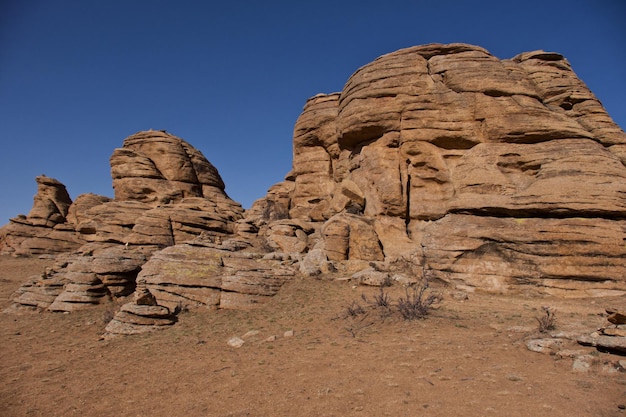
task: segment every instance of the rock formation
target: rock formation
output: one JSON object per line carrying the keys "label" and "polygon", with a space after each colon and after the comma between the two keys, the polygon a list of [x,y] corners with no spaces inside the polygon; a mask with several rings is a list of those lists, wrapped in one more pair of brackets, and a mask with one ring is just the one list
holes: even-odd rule
{"label": "rock formation", "polygon": [[[132,294],[136,287],[136,276],[153,252],[162,248],[190,240],[202,234],[205,240],[214,241],[233,234],[238,220],[242,219],[243,209],[226,195],[223,182],[217,171],[200,152],[181,139],[162,131],[148,131],[135,134],[125,140],[122,148],[115,150],[111,158],[112,175],[115,192],[114,199],[89,194],[81,195],[72,203],[63,185],[57,181],[46,177],[38,177],[39,189],[31,214],[13,219],[3,230],[3,252],[15,255],[66,252],[53,267],[20,288],[14,300],[18,306],[42,308],[57,311],[72,311],[116,297]],[[65,232],[64,238],[33,250],[34,242],[58,233],[59,229]]]}
{"label": "rock formation", "polygon": [[[64,311],[137,291],[153,300],[150,304],[129,303],[110,327],[113,333],[135,332],[134,326],[172,324],[171,313],[181,307],[231,308],[249,306],[275,293],[298,270],[302,275],[347,274],[368,270],[387,276],[405,263],[413,274],[403,280],[437,279],[467,291],[478,289],[497,292],[522,291],[568,295],[614,295],[626,292],[626,136],[560,54],[534,51],[502,61],[480,47],[462,44],[434,44],[404,49],[381,57],[352,74],[342,92],[309,98],[294,128],[292,170],[246,212],[226,195],[218,172],[192,145],[163,131],[140,132],[126,139],[110,158],[115,199],[83,194],[73,204],[54,179],[38,178],[40,188],[31,214],[15,218],[3,230],[2,251],[18,255],[63,252],[61,264],[20,288],[16,303]],[[47,246],[36,242],[48,238]]]}
{"label": "rock formation", "polygon": [[19,215],[11,219],[9,224],[0,229],[0,253],[10,253],[21,256],[62,253],[76,249],[86,242],[76,232],[74,227],[68,216],[72,201],[64,185],[55,179],[41,175],[36,178],[38,189],[31,211],[28,215]]}
{"label": "rock formation", "polygon": [[[625,291],[626,172],[624,154],[626,137],[561,55],[540,51],[521,54],[509,60],[498,60],[482,48],[461,44],[442,45],[434,44],[401,50],[378,58],[352,75],[341,93],[311,97],[295,125],[293,169],[282,184],[277,185],[246,214],[248,218],[261,213],[288,212],[290,219],[313,222],[307,250],[321,262],[377,261],[412,256],[433,277],[462,287],[501,291],[524,289],[563,294],[611,294]],[[270,217],[261,233],[275,235]],[[316,272],[309,264],[305,271]],[[365,242],[368,250],[359,250]]]}

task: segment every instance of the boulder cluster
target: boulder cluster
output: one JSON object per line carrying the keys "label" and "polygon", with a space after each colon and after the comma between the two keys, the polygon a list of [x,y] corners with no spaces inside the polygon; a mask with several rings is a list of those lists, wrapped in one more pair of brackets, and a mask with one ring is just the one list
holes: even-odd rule
{"label": "boulder cluster", "polygon": [[353,73],[340,93],[318,95],[308,100],[294,128],[292,170],[248,210],[229,198],[217,169],[192,145],[164,131],[142,131],[125,139],[122,147],[114,151],[110,161],[115,197],[81,195],[73,203],[62,183],[44,176],[36,178],[39,187],[31,213],[13,218],[0,231],[0,252],[17,256],[55,255],[57,264],[22,286],[16,294],[15,305],[67,312],[135,292],[135,301],[123,306],[107,328],[112,333],[130,333],[173,323],[176,310],[189,307],[238,308],[252,305],[276,293],[284,282],[295,276],[348,275],[367,270],[385,274],[407,264],[408,280],[437,279],[466,291],[481,290],[496,292],[522,291],[570,296],[606,296],[626,293],[626,133],[615,124],[594,95],[576,75],[567,60],[560,54],[534,51],[502,61],[480,47],[463,44],[433,44],[404,49],[381,57]]}

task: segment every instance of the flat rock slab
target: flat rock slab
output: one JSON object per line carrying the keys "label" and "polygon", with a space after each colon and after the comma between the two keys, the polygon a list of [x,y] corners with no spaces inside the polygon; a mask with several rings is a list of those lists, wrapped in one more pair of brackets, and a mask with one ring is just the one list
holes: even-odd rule
{"label": "flat rock slab", "polygon": [[591,346],[596,347],[601,350],[604,349],[617,352],[621,354],[626,354],[626,337],[606,336],[599,336],[595,337],[584,335],[577,339],[578,343],[587,346]]}

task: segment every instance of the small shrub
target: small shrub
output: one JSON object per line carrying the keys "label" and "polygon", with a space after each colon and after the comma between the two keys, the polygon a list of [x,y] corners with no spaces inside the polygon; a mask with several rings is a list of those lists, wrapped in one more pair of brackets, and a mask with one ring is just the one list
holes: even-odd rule
{"label": "small shrub", "polygon": [[380,294],[374,295],[374,299],[371,303],[369,300],[363,293],[362,299],[369,304],[375,307],[381,307],[389,309],[391,306],[391,300],[388,293],[385,292],[381,285],[379,293]]}
{"label": "small shrub", "polygon": [[398,300],[398,309],[402,317],[406,320],[424,319],[429,313],[432,305],[441,302],[442,299],[440,295],[429,290],[429,284],[427,280],[423,280],[421,284],[410,289],[408,287],[405,291],[405,297],[400,297]]}
{"label": "small shrub", "polygon": [[367,313],[364,309],[358,302],[354,301],[347,307],[347,308],[346,312],[348,317],[355,317]]}
{"label": "small shrub", "polygon": [[536,317],[537,322],[538,320],[539,331],[542,333],[552,330],[556,329],[556,310],[548,306],[543,306],[542,309],[545,312],[544,316]]}
{"label": "small shrub", "polygon": [[391,304],[392,305],[391,299],[388,293],[387,294],[383,288],[384,287],[380,287],[379,294],[375,295],[373,301],[371,301],[362,293],[362,299],[371,307],[377,310],[380,316],[383,321],[392,314]]}

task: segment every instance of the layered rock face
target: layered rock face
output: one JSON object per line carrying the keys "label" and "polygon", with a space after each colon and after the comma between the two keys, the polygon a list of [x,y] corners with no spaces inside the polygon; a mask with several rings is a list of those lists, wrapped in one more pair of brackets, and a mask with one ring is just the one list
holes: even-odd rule
{"label": "layered rock face", "polygon": [[[524,288],[568,294],[582,292],[608,294],[625,290],[626,226],[626,137],[561,55],[540,51],[521,54],[509,60],[499,60],[482,48],[462,44],[418,46],[383,56],[354,73],[341,93],[312,97],[295,125],[293,169],[283,183],[272,188],[289,190],[287,199],[271,193],[253,207],[257,212],[286,211],[291,219],[312,222],[314,232],[301,239],[311,249],[322,249],[329,261],[388,260],[409,255],[420,260],[431,276],[462,286],[500,291]],[[274,237],[270,221],[262,232]],[[354,250],[363,243],[370,245],[366,250]]]}
{"label": "layered rock face", "polygon": [[116,149],[110,159],[112,177],[116,201],[140,201],[156,207],[165,204],[177,202],[187,197],[203,197],[229,206],[233,203],[227,200],[224,192],[225,186],[217,170],[199,151],[183,140],[163,131],[145,131],[126,138],[122,148]]}
{"label": "layered rock face", "polygon": [[28,215],[20,215],[11,219],[9,224],[0,229],[0,253],[12,253],[19,256],[24,256],[34,254],[51,254],[67,252],[78,248],[85,242],[75,230],[75,225],[69,212],[72,205],[72,201],[64,185],[55,179],[41,175],[36,178],[38,189],[32,208]]}
{"label": "layered rock face", "polygon": [[[11,223],[3,228],[3,252],[18,255],[63,252],[54,267],[35,277],[19,289],[14,300],[16,305],[58,311],[72,311],[100,303],[111,298],[129,295],[135,290],[137,275],[150,256],[157,250],[194,239],[200,235],[207,241],[214,242],[234,234],[238,222],[243,216],[243,208],[226,195],[223,182],[214,166],[197,150],[181,139],[162,131],[148,131],[135,134],[126,139],[122,148],[115,150],[111,158],[112,175],[115,192],[115,199],[88,194],[80,195],[73,204],[63,185],[57,181],[46,177],[38,177],[39,189],[30,215],[11,219]],[[48,244],[37,244],[43,240]]]}
{"label": "layered rock face", "polygon": [[202,232],[217,237],[233,234],[236,222],[243,217],[243,208],[225,193],[225,186],[217,170],[199,151],[183,140],[163,131],[147,131],[135,134],[125,139],[122,148],[116,149],[110,159],[115,199],[90,194],[80,195],[73,203],[63,184],[54,179],[43,176],[37,178],[38,190],[32,210],[28,215],[11,219],[9,225],[2,228],[2,253],[20,255],[67,252],[75,249],[88,242],[112,243],[163,247],[195,238]]}
{"label": "layered rock face", "polygon": [[324,274],[354,275],[359,282],[381,283],[391,278],[409,284],[423,278],[440,280],[466,290],[523,291],[571,296],[619,295],[626,291],[626,136],[561,55],[537,50],[502,61],[481,48],[463,44],[433,44],[401,50],[379,58],[351,75],[342,92],[309,98],[294,128],[293,169],[246,212],[226,195],[219,172],[192,145],[164,131],[138,132],[110,157],[115,199],[87,194],[72,202],[59,181],[38,177],[40,188],[30,215],[16,217],[2,230],[1,251],[16,254],[59,253],[56,265],[20,287],[14,305],[69,312],[134,292],[134,301],[125,304],[106,329],[111,333],[131,334],[174,324],[176,311],[186,307],[219,308],[248,308],[272,295],[298,272],[305,276]]}

